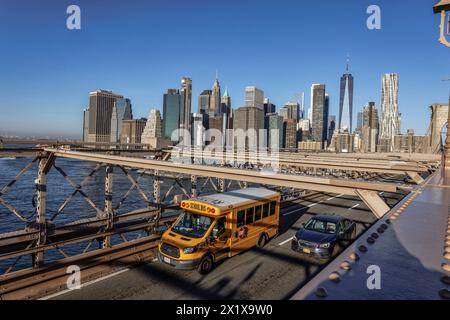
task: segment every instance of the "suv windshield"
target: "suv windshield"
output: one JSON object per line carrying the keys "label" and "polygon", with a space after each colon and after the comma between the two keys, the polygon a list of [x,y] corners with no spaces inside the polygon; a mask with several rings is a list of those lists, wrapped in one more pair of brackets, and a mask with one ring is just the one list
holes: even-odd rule
{"label": "suv windshield", "polygon": [[182,235],[195,238],[199,238],[203,237],[211,225],[213,221],[213,219],[209,217],[205,216],[184,211],[173,226],[172,231]]}
{"label": "suv windshield", "polygon": [[336,232],[337,227],[336,223],[332,222],[315,219],[311,219],[305,226],[304,228],[311,231],[319,232],[329,234],[335,234]]}

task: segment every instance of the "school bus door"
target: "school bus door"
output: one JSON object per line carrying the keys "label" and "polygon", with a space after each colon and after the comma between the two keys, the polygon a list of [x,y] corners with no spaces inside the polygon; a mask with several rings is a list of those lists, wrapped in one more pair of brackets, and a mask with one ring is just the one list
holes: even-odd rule
{"label": "school bus door", "polygon": [[218,219],[211,232],[211,235],[214,239],[211,245],[211,250],[215,256],[215,260],[217,261],[229,256],[230,250],[230,240],[231,234],[230,225],[227,221],[227,216],[223,216]]}

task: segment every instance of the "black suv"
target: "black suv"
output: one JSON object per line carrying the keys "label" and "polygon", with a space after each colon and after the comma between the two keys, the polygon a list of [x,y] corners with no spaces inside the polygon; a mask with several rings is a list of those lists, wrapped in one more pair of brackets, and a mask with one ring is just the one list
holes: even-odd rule
{"label": "black suv", "polygon": [[304,253],[320,259],[327,259],[332,256],[335,246],[338,242],[345,241],[350,241],[354,239],[356,235],[356,224],[350,220],[339,216],[331,215],[319,215],[312,218],[305,224],[303,228],[296,232],[291,244],[291,248],[296,251]]}

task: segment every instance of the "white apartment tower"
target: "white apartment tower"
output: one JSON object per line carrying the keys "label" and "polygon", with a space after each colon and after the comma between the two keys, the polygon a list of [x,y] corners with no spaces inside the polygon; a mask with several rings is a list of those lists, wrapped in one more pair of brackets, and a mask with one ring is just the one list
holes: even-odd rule
{"label": "white apartment tower", "polygon": [[390,141],[389,146],[390,151],[393,151],[394,143],[394,136],[400,134],[400,124],[401,120],[398,108],[398,95],[399,75],[394,73],[383,75],[382,80],[381,105],[380,134],[380,138],[386,141]]}

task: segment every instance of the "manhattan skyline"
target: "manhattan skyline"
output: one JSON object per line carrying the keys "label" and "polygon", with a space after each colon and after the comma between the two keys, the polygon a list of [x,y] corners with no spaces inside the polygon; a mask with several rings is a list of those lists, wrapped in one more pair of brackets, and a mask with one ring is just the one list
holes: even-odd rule
{"label": "manhattan skyline", "polygon": [[[3,68],[0,77],[1,108],[0,134],[72,137],[81,138],[82,111],[88,104],[88,93],[97,89],[109,89],[131,99],[136,118],[146,117],[152,108],[162,110],[163,94],[170,88],[178,88],[180,77],[192,78],[193,113],[195,112],[197,96],[205,89],[211,89],[217,69],[222,88],[226,87],[233,100],[233,109],[245,105],[244,90],[246,86],[255,86],[264,90],[266,96],[277,106],[277,110],[301,92],[307,93],[313,83],[324,83],[330,96],[330,114],[338,116],[340,76],[345,72],[345,62],[348,52],[351,58],[351,73],[355,76],[353,118],[370,101],[375,101],[378,111],[381,106],[381,76],[386,73],[399,73],[399,110],[402,114],[402,133],[408,128],[414,128],[417,134],[425,134],[430,113],[428,106],[434,103],[446,102],[448,97],[448,84],[440,80],[448,78],[449,56],[436,40],[438,22],[429,8],[434,1],[415,3],[404,1],[375,1],[382,9],[382,30],[370,30],[366,28],[366,9],[370,1],[348,1],[345,6],[329,1],[313,5],[305,1],[284,1],[282,6],[265,1],[229,2],[223,4],[200,1],[190,4],[179,1],[136,1],[131,4],[124,1],[98,2],[76,1],[81,9],[82,22],[81,30],[67,30],[65,26],[67,2],[43,1],[38,5],[20,0],[11,4],[1,1],[0,20],[0,36],[7,41],[1,42],[0,59]],[[305,105],[308,106],[310,97],[306,94]],[[189,32],[184,32],[183,25],[189,27]]]}

